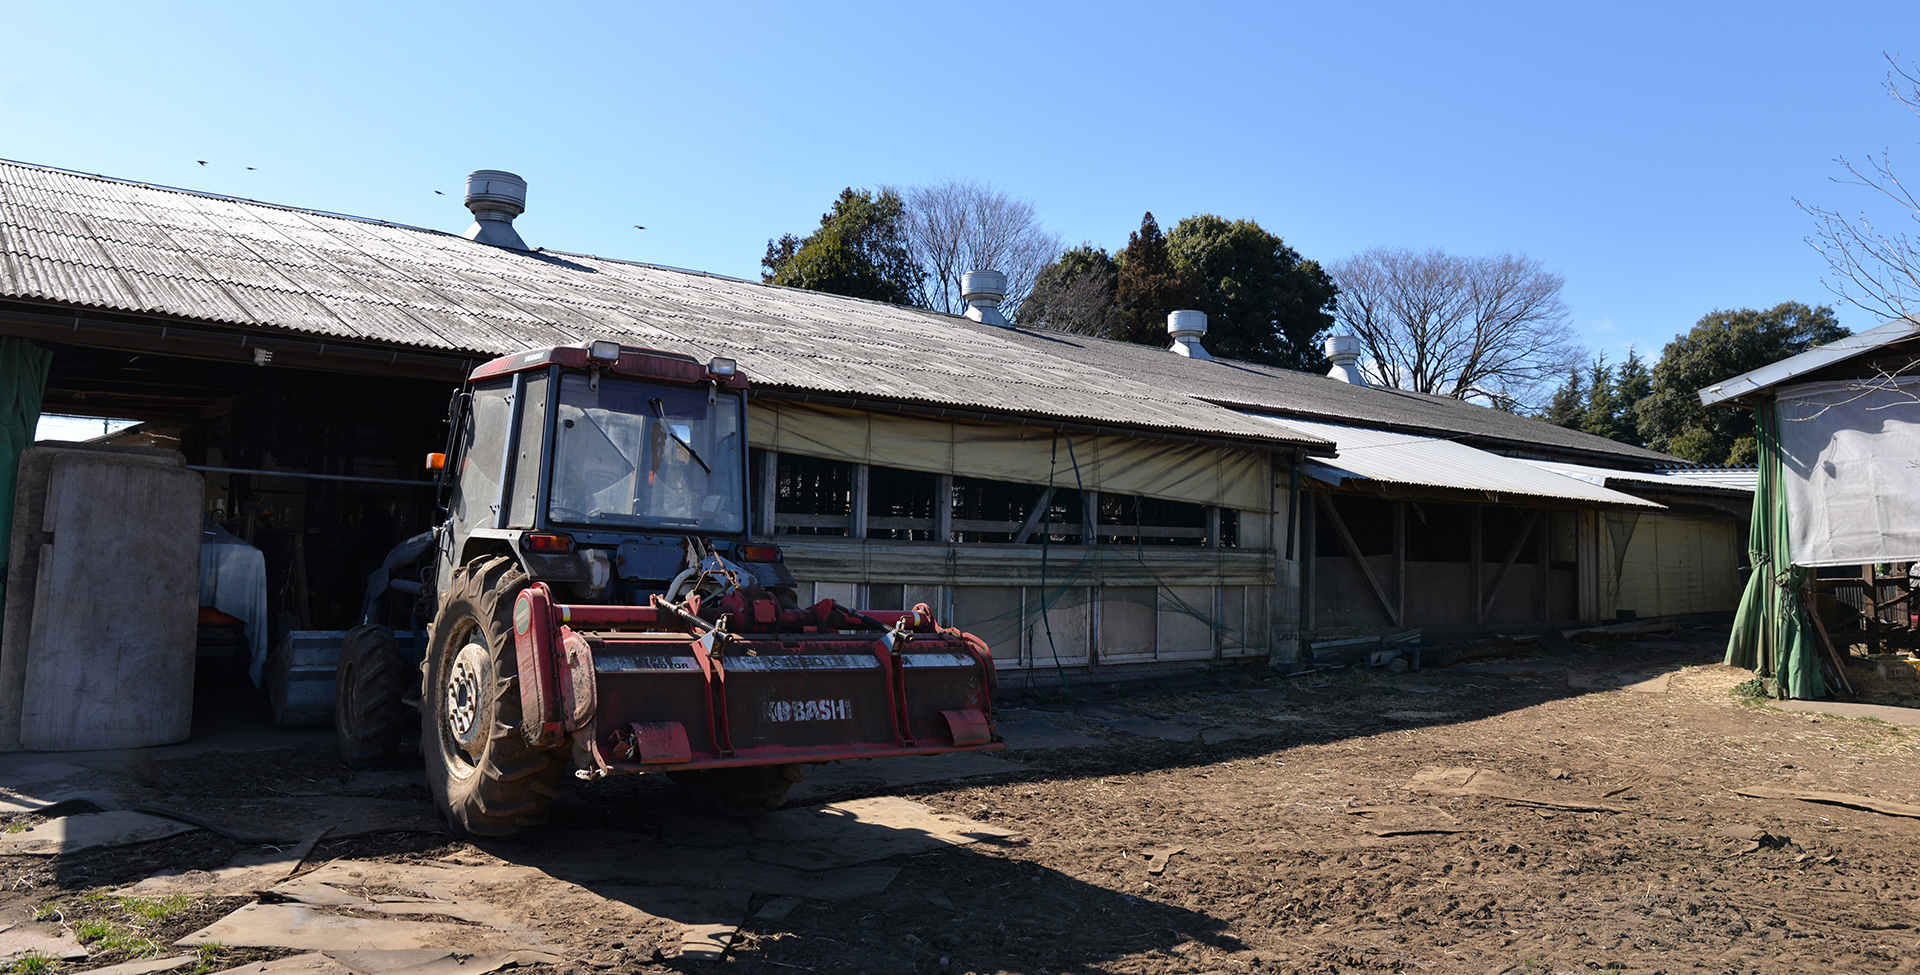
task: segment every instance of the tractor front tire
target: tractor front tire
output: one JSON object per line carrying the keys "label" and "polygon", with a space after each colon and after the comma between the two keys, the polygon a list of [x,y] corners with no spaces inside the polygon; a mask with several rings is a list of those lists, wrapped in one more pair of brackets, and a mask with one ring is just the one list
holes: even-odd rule
{"label": "tractor front tire", "polygon": [[668,773],[692,806],[703,812],[744,819],[758,816],[781,805],[793,785],[804,779],[805,766],[798,764],[754,766]]}
{"label": "tractor front tire", "polygon": [[345,633],[336,671],[335,732],[343,763],[352,769],[368,769],[392,761],[398,753],[407,710],[402,700],[407,686],[407,665],[392,630],[381,625],[362,625]]}
{"label": "tractor front tire", "polygon": [[523,737],[512,616],[515,600],[529,580],[510,555],[482,557],[457,570],[433,623],[423,690],[421,740],[429,788],[448,823],[457,831],[478,836],[506,836],[545,822],[549,801],[558,795],[567,770],[564,751],[536,748]]}

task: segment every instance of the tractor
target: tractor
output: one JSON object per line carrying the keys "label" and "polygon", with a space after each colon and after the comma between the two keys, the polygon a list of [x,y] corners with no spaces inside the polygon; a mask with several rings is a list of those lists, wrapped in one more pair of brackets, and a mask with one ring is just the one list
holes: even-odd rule
{"label": "tractor", "polygon": [[[808,766],[843,760],[998,749],[993,722],[994,662],[982,639],[939,624],[925,603],[904,611],[856,610],[828,600],[802,607],[778,546],[749,540],[746,379],[731,360],[693,358],[601,340],[508,355],[479,366],[452,398],[447,449],[428,458],[439,479],[442,517],[436,528],[402,543],[371,578],[361,625],[346,634],[337,664],[335,726],[344,760],[359,768],[393,756],[400,747],[407,706],[417,708],[427,784],[451,827],[469,834],[499,837],[539,823],[567,780],[664,771],[698,808],[747,817],[777,807]],[[384,602],[395,593],[412,598],[426,633],[410,652],[380,619]]]}

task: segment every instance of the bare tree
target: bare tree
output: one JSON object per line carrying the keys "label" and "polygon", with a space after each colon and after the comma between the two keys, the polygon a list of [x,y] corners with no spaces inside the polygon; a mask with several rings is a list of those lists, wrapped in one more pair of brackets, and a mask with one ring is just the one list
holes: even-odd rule
{"label": "bare tree", "polygon": [[966,310],[961,297],[962,274],[974,270],[996,269],[1007,276],[1008,293],[1001,307],[1006,314],[1013,315],[1031,290],[1036,274],[1062,251],[1060,238],[1041,227],[1033,203],[1011,197],[988,184],[967,180],[949,180],[942,183],[909,189],[904,195],[907,203],[907,235],[914,258],[928,276],[927,297],[930,308],[957,314]]}
{"label": "bare tree", "polygon": [[1523,256],[1463,257],[1435,249],[1420,254],[1408,249],[1374,248],[1336,264],[1330,270],[1339,287],[1337,319],[1360,338],[1371,359],[1367,369],[1383,385],[1486,403],[1505,410],[1527,409],[1578,361],[1583,351],[1573,338],[1569,312],[1561,297],[1564,279],[1545,270],[1537,260]]}
{"label": "bare tree", "polygon": [[[1795,204],[1815,219],[1816,231],[1806,241],[1825,257],[1834,275],[1824,283],[1841,298],[1885,320],[1902,318],[1920,312],[1920,248],[1908,233],[1881,229],[1865,211],[1852,219],[1833,209],[1810,205],[1796,198]],[[1832,179],[1838,183],[1868,188],[1892,217],[1920,222],[1920,200],[1903,182],[1893,167],[1890,154],[1884,148],[1878,156],[1869,154],[1864,165],[1856,165],[1843,156],[1835,160],[1847,174]],[[1888,96],[1911,113],[1920,116],[1920,81],[1913,68],[1902,67],[1892,55],[1886,55],[1890,69],[1883,84]]]}

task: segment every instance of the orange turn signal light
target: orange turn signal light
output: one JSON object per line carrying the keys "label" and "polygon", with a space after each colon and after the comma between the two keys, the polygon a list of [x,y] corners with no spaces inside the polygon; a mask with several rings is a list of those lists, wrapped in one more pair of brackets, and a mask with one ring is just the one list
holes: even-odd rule
{"label": "orange turn signal light", "polygon": [[781,551],[777,545],[746,545],[741,547],[740,552],[741,558],[746,561],[761,562],[775,562],[781,560]]}
{"label": "orange turn signal light", "polygon": [[544,553],[560,553],[571,552],[574,547],[574,540],[569,534],[529,533],[522,537],[522,547],[531,552]]}
{"label": "orange turn signal light", "polygon": [[425,466],[427,470],[439,471],[444,469],[446,461],[446,453],[434,452],[427,455]]}

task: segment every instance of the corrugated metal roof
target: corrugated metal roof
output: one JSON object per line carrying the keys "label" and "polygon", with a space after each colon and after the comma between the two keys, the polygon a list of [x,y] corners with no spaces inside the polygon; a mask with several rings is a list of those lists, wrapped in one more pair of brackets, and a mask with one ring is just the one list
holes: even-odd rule
{"label": "corrugated metal roof", "polygon": [[449,234],[0,161],[0,296],[486,356],[603,336],[704,357],[731,356],[760,386],[1011,413],[1274,445],[1327,446],[1317,440],[1198,399],[1175,395],[1124,373],[1033,354],[1002,330],[955,316],[690,272],[570,254],[510,251]]}
{"label": "corrugated metal roof", "polygon": [[1710,468],[1657,470],[1653,472],[1635,472],[1558,462],[1524,459],[1524,463],[1565,476],[1601,486],[1616,486],[1646,485],[1659,487],[1718,490],[1751,494],[1757,489],[1758,468]]}
{"label": "corrugated metal roof", "polygon": [[1332,484],[1349,484],[1359,481],[1482,492],[1498,495],[1565,499],[1591,504],[1655,508],[1663,506],[1591,483],[1449,440],[1359,427],[1282,418],[1264,418],[1337,443],[1338,455],[1331,460],[1315,459],[1300,465],[1301,472]]}
{"label": "corrugated metal roof", "polygon": [[1838,340],[1734,377],[1698,391],[1701,403],[1710,406],[1748,396],[1894,343],[1920,337],[1920,320],[1908,318],[1887,323],[1870,330]]}
{"label": "corrugated metal roof", "polygon": [[1671,457],[1444,397],[1348,385],[1328,377],[1226,360],[1194,361],[1157,348],[1043,330],[1000,328],[945,314],[674,269],[558,252],[505,250],[436,231],[0,161],[0,296],[490,357],[535,346],[607,336],[695,355],[733,357],[760,386],[976,410],[991,410],[1189,435],[1325,447],[1295,429],[1245,417],[1241,410],[1434,431],[1640,464],[1671,462]]}

